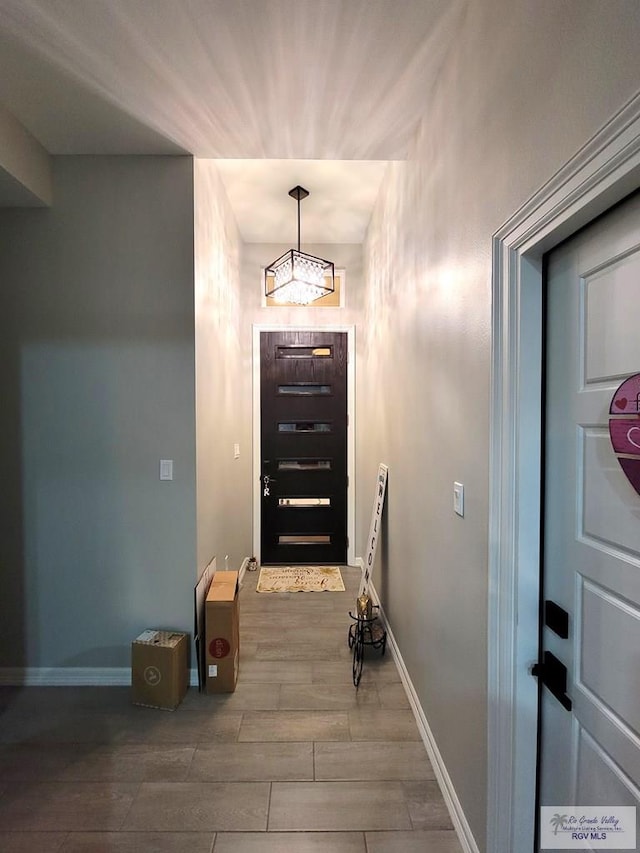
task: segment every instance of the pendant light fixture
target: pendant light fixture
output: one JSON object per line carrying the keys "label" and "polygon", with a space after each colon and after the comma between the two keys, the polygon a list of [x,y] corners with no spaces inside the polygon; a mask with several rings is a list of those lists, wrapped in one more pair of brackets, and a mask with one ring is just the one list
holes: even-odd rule
{"label": "pendant light fixture", "polygon": [[334,266],[332,262],[307,254],[300,251],[300,201],[310,195],[308,191],[299,185],[289,191],[289,195],[297,201],[298,229],[297,249],[290,249],[265,269],[265,296],[273,298],[277,303],[290,303],[306,305],[334,291],[335,283]]}

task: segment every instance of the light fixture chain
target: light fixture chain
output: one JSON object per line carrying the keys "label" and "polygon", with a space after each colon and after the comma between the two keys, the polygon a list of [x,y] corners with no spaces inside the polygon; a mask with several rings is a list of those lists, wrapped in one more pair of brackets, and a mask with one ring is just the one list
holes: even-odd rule
{"label": "light fixture chain", "polygon": [[265,288],[265,296],[273,298],[276,303],[307,305],[323,296],[334,292],[335,286],[334,264],[321,258],[301,253],[301,201],[310,194],[307,190],[298,185],[289,191],[289,195],[297,200],[297,222],[298,230],[297,251],[291,249],[266,268],[264,272]]}

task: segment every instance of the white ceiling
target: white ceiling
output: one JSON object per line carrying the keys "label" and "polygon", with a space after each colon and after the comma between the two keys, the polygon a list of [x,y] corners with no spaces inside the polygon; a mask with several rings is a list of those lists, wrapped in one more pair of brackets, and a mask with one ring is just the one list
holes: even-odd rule
{"label": "white ceiling", "polygon": [[428,112],[428,94],[466,0],[0,0],[0,100],[51,154],[192,154],[198,157],[222,159],[221,173],[244,240],[290,243],[295,232],[295,203],[286,192],[299,182],[313,193],[302,204],[303,242],[360,242],[387,161],[406,157],[407,143],[420,118]]}
{"label": "white ceiling", "polygon": [[216,161],[226,190],[245,242],[267,243],[284,242],[294,245],[297,238],[297,202],[288,195],[289,190],[300,184],[311,194],[301,201],[301,243],[359,243],[363,241],[370,217],[388,161],[304,160],[228,160]]}

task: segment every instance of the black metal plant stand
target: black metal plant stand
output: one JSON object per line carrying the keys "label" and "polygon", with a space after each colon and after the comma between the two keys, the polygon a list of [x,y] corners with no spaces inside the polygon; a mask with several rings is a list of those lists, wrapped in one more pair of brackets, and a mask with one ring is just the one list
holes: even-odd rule
{"label": "black metal plant stand", "polygon": [[[382,649],[382,657],[385,653],[387,634],[379,620],[378,615],[373,615],[368,618],[364,616],[354,616],[352,612],[348,613],[354,623],[349,626],[348,637],[349,648],[352,649],[352,662],[353,682],[355,687],[359,686],[363,667],[365,646],[371,646],[376,649]],[[379,608],[374,605],[375,610]]]}

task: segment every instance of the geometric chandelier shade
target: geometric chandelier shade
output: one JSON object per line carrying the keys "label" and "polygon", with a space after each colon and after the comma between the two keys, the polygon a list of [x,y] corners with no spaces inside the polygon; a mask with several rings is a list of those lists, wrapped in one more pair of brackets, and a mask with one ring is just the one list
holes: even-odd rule
{"label": "geometric chandelier shade", "polygon": [[334,263],[305,253],[300,251],[300,201],[310,195],[308,191],[300,186],[295,186],[288,194],[297,200],[298,220],[298,239],[297,250],[291,248],[271,264],[265,268],[265,296],[273,298],[276,302],[306,305],[321,297],[333,292],[335,287],[335,278]]}

